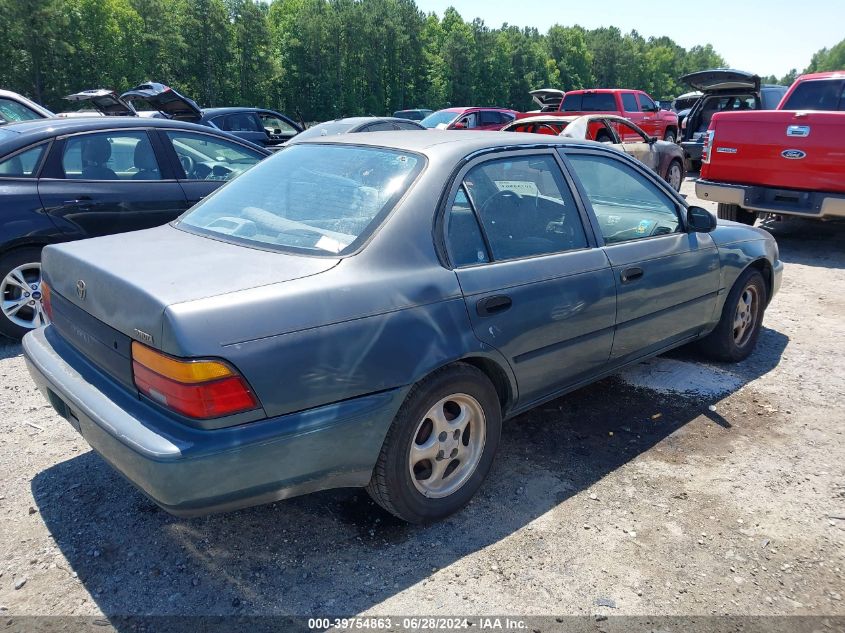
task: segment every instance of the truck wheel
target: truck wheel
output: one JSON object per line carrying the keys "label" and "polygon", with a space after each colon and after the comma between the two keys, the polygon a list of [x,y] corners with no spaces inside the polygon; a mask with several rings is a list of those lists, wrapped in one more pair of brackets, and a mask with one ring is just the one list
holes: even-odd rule
{"label": "truck wheel", "polygon": [[0,258],[0,303],[2,310],[0,317],[0,333],[14,339],[20,339],[28,331],[47,324],[48,319],[42,308],[41,273],[41,248],[26,248],[13,251]]}
{"label": "truck wheel", "polygon": [[734,284],[725,302],[720,320],[715,329],[698,343],[700,351],[714,360],[729,362],[738,362],[748,357],[755,347],[761,326],[767,301],[767,289],[762,275],[757,269],[749,268],[744,271]]}
{"label": "truck wheel", "polygon": [[739,222],[751,226],[753,226],[757,218],[757,213],[743,209],[737,205],[731,204],[719,203],[717,210],[717,218]]}
{"label": "truck wheel", "polygon": [[667,129],[664,136],[664,140],[668,142],[675,143],[677,138],[676,133],[674,129]]}
{"label": "truck wheel", "polygon": [[413,387],[389,429],[367,490],[371,497],[387,511],[404,520],[413,523],[426,523],[447,517],[465,506],[480,487],[490,469],[501,434],[501,412],[498,396],[490,380],[479,370],[469,365],[459,363],[437,371]]}

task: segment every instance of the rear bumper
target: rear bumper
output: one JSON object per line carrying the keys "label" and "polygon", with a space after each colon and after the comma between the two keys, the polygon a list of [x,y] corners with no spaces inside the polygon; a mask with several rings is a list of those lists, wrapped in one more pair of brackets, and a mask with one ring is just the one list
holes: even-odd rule
{"label": "rear bumper", "polygon": [[845,194],[791,190],[763,186],[726,184],[719,182],[700,180],[696,182],[696,196],[704,200],[729,204],[736,204],[744,209],[760,212],[822,219],[845,218]]}
{"label": "rear bumper", "polygon": [[387,431],[406,394],[406,389],[397,389],[283,416],[217,430],[204,430],[186,427],[103,375],[49,327],[28,333],[22,340],[27,366],[40,391],[102,457],[156,503],[173,514],[189,516],[224,511],[265,503],[327,488],[367,485]]}

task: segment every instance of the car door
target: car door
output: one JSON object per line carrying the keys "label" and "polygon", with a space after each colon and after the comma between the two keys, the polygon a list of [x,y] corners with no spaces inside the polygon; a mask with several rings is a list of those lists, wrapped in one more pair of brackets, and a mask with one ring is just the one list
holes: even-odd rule
{"label": "car door", "polygon": [[617,291],[617,316],[612,358],[613,363],[622,363],[693,338],[713,317],[720,285],[720,267],[717,249],[710,234],[686,231],[680,200],[654,175],[629,160],[611,153],[569,148],[563,151],[587,201],[604,245],[603,249],[611,263]]}
{"label": "car door", "polygon": [[265,129],[256,113],[251,111],[240,111],[227,114],[222,117],[218,117],[212,120],[219,128],[231,134],[260,146],[265,147],[270,144],[270,137],[268,133]]}
{"label": "car door", "polygon": [[653,142],[649,142],[649,136],[641,129],[624,121],[618,120],[612,120],[621,143],[615,147],[632,156],[645,165],[656,172],[659,165],[659,154]]}
{"label": "car door", "polygon": [[117,130],[89,132],[59,137],[52,147],[38,184],[38,192],[45,210],[56,222],[60,229],[77,237],[92,237],[159,226],[173,220],[187,208],[186,199],[169,166],[163,159],[159,140],[146,129],[124,128]]}
{"label": "car door", "polygon": [[660,129],[660,118],[657,106],[649,96],[640,91],[637,95],[640,107],[640,115],[637,119],[632,118],[635,124],[639,125],[647,134],[661,138],[663,137],[663,130]]}
{"label": "car door", "polygon": [[225,183],[263,159],[268,154],[257,151],[253,148],[219,136],[202,132],[172,129],[158,131],[162,144],[187,200],[188,207],[193,205]]}
{"label": "car door", "polygon": [[267,146],[270,147],[279,145],[289,140],[301,131],[300,127],[291,120],[281,114],[271,111],[260,110],[255,112],[269,138]]}
{"label": "car door", "polygon": [[518,382],[520,406],[535,402],[599,372],[607,363],[611,349],[615,314],[615,285],[607,257],[597,245],[591,230],[553,151],[515,152],[477,159],[462,169],[455,181],[444,216],[446,248],[458,278],[475,335],[507,357]]}

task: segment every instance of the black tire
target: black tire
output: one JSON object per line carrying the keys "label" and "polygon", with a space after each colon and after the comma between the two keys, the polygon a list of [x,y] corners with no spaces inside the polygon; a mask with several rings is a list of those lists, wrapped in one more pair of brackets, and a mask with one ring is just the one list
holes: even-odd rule
{"label": "black tire", "polygon": [[675,130],[670,128],[666,130],[664,137],[664,141],[675,143],[677,140],[677,134]]}
{"label": "black tire", "polygon": [[757,213],[743,209],[737,205],[731,204],[719,203],[717,210],[717,218],[739,222],[751,226],[753,226],[757,219]]}
{"label": "black tire", "polygon": [[[681,160],[676,159],[671,162],[667,168],[665,181],[674,189],[679,192],[683,183],[685,176],[684,166]],[[672,183],[673,175],[673,169],[678,169],[678,178],[676,183]]]}
{"label": "black tire", "polygon": [[600,143],[613,143],[614,139],[606,132],[600,132],[596,137],[596,141]]}
{"label": "black tire", "polygon": [[[478,490],[489,472],[499,442],[501,431],[501,408],[496,390],[483,372],[468,364],[456,363],[435,372],[414,386],[411,390],[388,431],[370,481],[366,489],[370,496],[387,511],[408,522],[420,524],[440,520],[462,509]],[[410,451],[427,419],[426,414],[442,399],[459,394],[471,396],[480,406],[484,417],[484,440],[477,463],[469,472],[463,484],[448,496],[430,498],[422,493],[412,479]]]}
{"label": "black tire", "polygon": [[[768,299],[765,281],[760,271],[754,268],[749,268],[744,271],[735,282],[726,300],[719,323],[713,331],[697,343],[703,354],[715,360],[727,362],[738,362],[748,357],[756,346]],[[756,297],[753,309],[753,322],[751,330],[738,341],[734,327],[740,301],[748,290]]]}
{"label": "black tire", "polygon": [[[40,264],[41,258],[41,248],[34,248],[30,247],[12,251],[0,257],[0,291],[3,295],[0,299],[2,301],[21,299],[20,292],[13,288],[6,288],[5,279],[15,268],[29,264]],[[35,328],[24,327],[10,320],[5,311],[0,311],[0,334],[19,341],[28,331]],[[33,310],[27,305],[23,310],[23,315],[28,316]],[[40,294],[31,300],[37,301],[40,308]]]}

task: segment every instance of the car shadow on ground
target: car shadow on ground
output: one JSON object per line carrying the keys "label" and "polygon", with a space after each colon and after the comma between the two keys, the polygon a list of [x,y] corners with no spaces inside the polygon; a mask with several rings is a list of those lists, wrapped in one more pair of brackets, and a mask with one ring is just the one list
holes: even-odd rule
{"label": "car shadow on ground", "polygon": [[845,221],[823,221],[783,216],[783,220],[767,219],[756,225],[772,233],[778,244],[781,258],[784,262],[817,267],[841,269],[845,267]]}
{"label": "car shadow on ground", "polygon": [[[458,560],[502,540],[638,456],[700,416],[699,424],[713,424],[712,438],[731,433],[736,420],[726,420],[707,407],[720,397],[687,397],[636,388],[614,376],[542,406],[505,424],[499,452],[487,482],[468,508],[440,524],[416,527],[400,522],[376,506],[361,489],[329,491],[234,513],[194,519],[179,519],[162,512],[92,452],[61,462],[34,477],[32,490],[40,512],[56,543],[98,606],[119,630],[134,630],[120,624],[122,616],[143,614],[222,615],[349,615],[365,611]],[[701,371],[730,371],[739,378],[735,389],[766,374],[777,365],[788,340],[784,335],[764,327],[756,353],[741,364],[728,366],[701,364],[689,350],[674,351],[670,359]]]}

